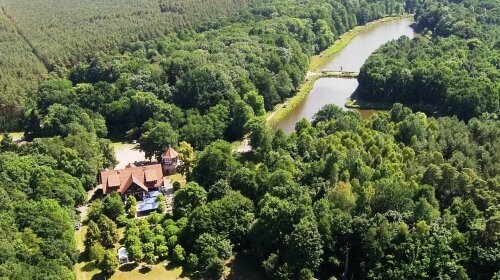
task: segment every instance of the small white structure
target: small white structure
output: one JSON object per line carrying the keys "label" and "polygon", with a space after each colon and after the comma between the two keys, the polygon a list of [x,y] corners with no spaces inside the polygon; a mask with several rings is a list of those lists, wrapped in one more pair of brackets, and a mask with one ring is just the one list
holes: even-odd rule
{"label": "small white structure", "polygon": [[118,249],[118,253],[117,256],[120,264],[127,263],[129,262],[128,252],[125,247],[122,247]]}

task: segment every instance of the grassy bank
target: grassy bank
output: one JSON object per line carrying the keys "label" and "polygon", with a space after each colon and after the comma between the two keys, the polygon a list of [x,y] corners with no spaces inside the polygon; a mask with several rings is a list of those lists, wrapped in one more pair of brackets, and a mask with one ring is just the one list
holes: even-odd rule
{"label": "grassy bank", "polygon": [[[381,23],[408,17],[412,17],[412,15],[403,15],[399,16],[386,17],[369,23],[364,25],[355,27],[351,30],[343,34],[327,49],[322,52],[318,55],[311,57],[311,61],[309,67],[309,71],[314,72],[323,65],[335,54],[347,46],[357,34],[370,29]],[[268,114],[267,118],[267,122],[272,128],[299,104],[302,102],[312,89],[317,79],[323,77],[336,76],[334,75],[329,75],[327,71],[324,73],[319,73],[308,77],[302,85],[296,95],[288,99],[283,103],[277,105],[273,111]],[[391,107],[387,104],[379,104],[380,108],[372,104],[363,104],[368,109],[386,109]],[[346,107],[356,109],[366,109],[359,104],[347,102]],[[356,78],[357,74],[353,74],[351,78]],[[373,105],[373,108],[368,106]]]}
{"label": "grassy bank", "polygon": [[392,107],[392,103],[378,102],[369,102],[360,100],[352,99],[348,99],[347,103],[346,101],[345,107],[352,109],[365,110],[369,109],[378,110],[390,110]]}
{"label": "grassy bank", "polygon": [[284,103],[277,106],[278,108],[273,111],[271,115],[267,119],[268,124],[273,127],[280,121],[299,104],[300,104],[309,93],[312,89],[315,83],[318,78],[323,77],[320,73],[307,78],[305,82],[301,86],[299,90],[296,95],[286,100]]}
{"label": "grassy bank", "polygon": [[407,17],[411,17],[414,15],[402,15],[400,16],[394,16],[382,18],[378,20],[359,26],[355,27],[349,31],[343,34],[328,48],[322,52],[318,55],[311,57],[311,61],[309,67],[309,71],[316,71],[322,66],[335,54],[341,50],[349,44],[355,36],[361,32],[368,30],[376,26],[377,24],[394,20]]}

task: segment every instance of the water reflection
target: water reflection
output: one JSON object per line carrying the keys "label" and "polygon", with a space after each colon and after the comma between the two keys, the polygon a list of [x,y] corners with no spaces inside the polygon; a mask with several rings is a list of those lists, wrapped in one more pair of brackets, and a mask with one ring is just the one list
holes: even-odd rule
{"label": "water reflection", "polygon": [[[329,70],[338,71],[341,67],[345,71],[353,71],[358,72],[361,67],[370,54],[382,45],[387,42],[405,35],[411,38],[414,38],[414,30],[410,27],[412,20],[407,18],[381,23],[371,29],[360,33],[350,42],[348,46],[331,58],[331,60],[321,70]],[[358,86],[357,79],[329,78],[322,78],[317,80],[310,94],[283,119],[275,127],[280,128],[287,132],[294,131],[295,123],[302,118],[311,120],[315,113],[325,105],[330,104],[334,104],[345,109],[344,105],[348,99]],[[364,119],[370,116],[378,110],[358,110]]]}

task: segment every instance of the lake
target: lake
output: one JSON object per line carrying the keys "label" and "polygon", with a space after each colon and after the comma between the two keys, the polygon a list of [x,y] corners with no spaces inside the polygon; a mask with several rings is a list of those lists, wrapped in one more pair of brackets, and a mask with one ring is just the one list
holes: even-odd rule
{"label": "lake", "polygon": [[[358,72],[363,64],[370,55],[373,52],[386,42],[396,39],[404,35],[412,39],[415,35],[414,31],[410,26],[413,22],[411,18],[402,18],[380,23],[370,29],[361,32],[343,49],[331,57],[318,71],[339,71],[342,66],[342,71],[349,71]],[[312,90],[304,100],[298,105],[285,117],[277,123],[276,127],[282,129],[288,133],[294,131],[295,124],[301,119],[305,118],[310,121],[316,112],[320,110],[324,105],[330,104],[334,104],[347,110],[344,105],[354,91],[357,89],[358,83],[356,79],[339,78],[320,78],[316,82]],[[378,110],[358,110],[363,118],[367,118]]]}

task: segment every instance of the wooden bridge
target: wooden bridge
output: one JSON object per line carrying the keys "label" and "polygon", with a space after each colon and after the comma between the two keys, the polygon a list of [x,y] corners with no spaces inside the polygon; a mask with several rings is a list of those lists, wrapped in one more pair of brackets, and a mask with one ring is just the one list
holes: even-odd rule
{"label": "wooden bridge", "polygon": [[357,78],[359,74],[359,72],[343,71],[319,71],[315,72],[309,71],[307,74],[308,77],[317,76],[315,75],[320,75],[320,77],[329,77],[348,78]]}

